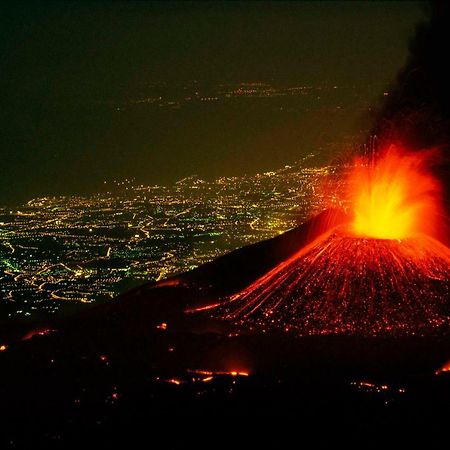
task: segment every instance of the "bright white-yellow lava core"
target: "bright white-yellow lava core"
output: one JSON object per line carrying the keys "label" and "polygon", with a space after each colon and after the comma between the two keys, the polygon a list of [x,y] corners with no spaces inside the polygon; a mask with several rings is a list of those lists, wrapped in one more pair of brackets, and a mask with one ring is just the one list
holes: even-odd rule
{"label": "bright white-yellow lava core", "polygon": [[391,147],[372,167],[358,161],[355,166],[350,176],[350,195],[354,217],[352,227],[356,235],[382,239],[403,239],[421,232],[426,232],[430,230],[436,217],[438,206],[439,185],[430,173],[426,171],[424,165],[424,156],[419,153],[407,154],[399,152],[395,147]]}

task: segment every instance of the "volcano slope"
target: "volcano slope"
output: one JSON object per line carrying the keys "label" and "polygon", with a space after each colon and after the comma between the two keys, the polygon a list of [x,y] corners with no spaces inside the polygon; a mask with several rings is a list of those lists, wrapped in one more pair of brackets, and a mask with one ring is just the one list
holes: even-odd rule
{"label": "volcano slope", "polygon": [[291,330],[303,335],[334,334],[381,335],[414,335],[438,333],[443,329],[448,329],[450,318],[450,249],[427,235],[417,235],[404,240],[379,239],[356,237],[341,227],[323,235],[224,303],[211,310],[211,315],[232,321],[241,328],[254,329],[265,331],[270,329]]}

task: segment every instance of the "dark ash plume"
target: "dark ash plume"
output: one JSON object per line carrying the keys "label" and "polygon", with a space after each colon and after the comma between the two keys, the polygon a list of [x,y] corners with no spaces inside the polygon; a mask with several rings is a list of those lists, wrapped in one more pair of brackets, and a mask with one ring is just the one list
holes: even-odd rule
{"label": "dark ash plume", "polygon": [[379,136],[382,141],[395,140],[403,142],[409,149],[416,150],[433,147],[441,149],[442,157],[436,167],[436,172],[444,186],[444,200],[448,209],[450,205],[450,173],[449,169],[450,131],[450,3],[445,1],[435,1],[426,5],[429,11],[429,17],[427,21],[417,25],[415,34],[410,43],[410,54],[406,64],[397,76],[397,80],[391,88],[389,94],[384,100],[377,114],[373,134]]}

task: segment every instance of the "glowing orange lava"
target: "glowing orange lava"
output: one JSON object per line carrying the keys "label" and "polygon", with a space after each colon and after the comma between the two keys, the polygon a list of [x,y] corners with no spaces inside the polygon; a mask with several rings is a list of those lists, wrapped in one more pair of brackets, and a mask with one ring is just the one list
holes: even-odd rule
{"label": "glowing orange lava", "polygon": [[373,165],[362,159],[356,160],[347,179],[339,179],[339,195],[348,188],[348,193],[339,204],[351,208],[347,218],[331,224],[329,229],[245,288],[221,301],[189,311],[228,321],[234,326],[230,331],[259,330],[263,332],[274,330],[307,335],[341,334],[373,336],[410,336],[450,332],[450,248],[440,241],[439,227],[445,216],[441,207],[441,187],[429,168],[436,152],[405,153],[398,147],[392,146],[379,156]]}
{"label": "glowing orange lava", "polygon": [[428,166],[433,152],[428,151],[413,153],[407,153],[392,145],[373,165],[369,165],[361,159],[357,160],[349,178],[349,194],[353,215],[352,230],[356,235],[381,239],[405,239],[419,233],[434,235],[440,209],[440,185],[430,172]]}

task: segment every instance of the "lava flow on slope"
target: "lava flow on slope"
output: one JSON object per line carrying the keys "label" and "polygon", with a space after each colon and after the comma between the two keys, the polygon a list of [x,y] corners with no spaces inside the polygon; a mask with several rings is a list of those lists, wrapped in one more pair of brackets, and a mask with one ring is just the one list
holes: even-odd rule
{"label": "lava flow on slope", "polygon": [[213,317],[230,321],[242,329],[264,331],[273,329],[296,332],[301,335],[327,334],[386,335],[419,335],[439,332],[450,329],[450,249],[436,238],[439,222],[443,217],[440,205],[440,185],[426,169],[431,153],[409,154],[400,152],[397,147],[390,147],[375,164],[367,164],[362,160],[356,160],[349,174],[347,200],[351,219],[348,224],[333,228],[280,264],[246,288],[207,311]]}

